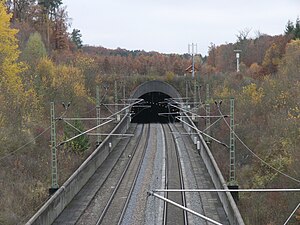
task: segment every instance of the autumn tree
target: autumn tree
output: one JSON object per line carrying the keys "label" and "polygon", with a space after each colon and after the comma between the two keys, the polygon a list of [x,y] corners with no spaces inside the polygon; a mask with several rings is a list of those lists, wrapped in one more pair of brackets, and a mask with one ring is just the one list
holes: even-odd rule
{"label": "autumn tree", "polygon": [[299,40],[294,40],[287,44],[286,48],[286,52],[279,66],[279,69],[282,74],[287,77],[292,78],[296,80],[298,80],[299,76],[300,66],[300,40],[298,39]]}
{"label": "autumn tree", "polygon": [[4,4],[4,1],[0,1],[0,75],[1,73],[0,80],[0,127],[1,125],[0,139],[1,145],[5,147],[0,151],[11,151],[14,146],[20,144],[20,142],[28,140],[28,135],[26,128],[35,116],[37,105],[37,100],[35,92],[33,89],[25,89],[21,78],[20,74],[26,70],[24,64],[19,62],[18,60],[20,53],[18,49],[18,41],[15,36],[18,30],[10,28],[10,20],[13,14],[7,14],[7,9]]}
{"label": "autumn tree", "polygon": [[5,2],[12,13],[13,13],[13,17],[12,18],[13,22],[17,21],[20,22],[28,20],[32,15],[30,15],[30,8],[33,7],[36,1],[37,0],[9,0]]}
{"label": "autumn tree", "polygon": [[263,63],[263,67],[267,70],[268,73],[274,74],[277,70],[277,66],[279,65],[280,59],[280,54],[278,46],[274,43],[273,43],[271,47],[266,51]]}
{"label": "autumn tree", "polygon": [[42,16],[41,14],[41,19],[43,26],[42,26],[44,37],[46,41],[47,44],[46,44],[48,48],[53,48],[54,50],[58,49],[62,49],[66,47],[67,46],[66,41],[67,43],[66,39],[68,39],[67,30],[67,17],[68,19],[67,13],[65,9],[60,7],[62,4],[62,0],[39,0],[38,3],[41,8]]}
{"label": "autumn tree", "polygon": [[[0,87],[1,91],[0,94],[1,108],[0,113],[0,117],[5,118],[6,116],[6,122],[9,123],[11,117],[14,118],[15,116],[14,122],[17,117],[20,121],[20,115],[17,116],[16,113],[20,112],[19,106],[21,103],[23,94],[23,87],[21,77],[20,79],[19,74],[23,69],[22,64],[17,61],[20,53],[18,49],[18,42],[15,36],[17,34],[17,30],[10,28],[10,20],[12,15],[6,13],[6,8],[4,4],[4,1],[0,1],[0,75]],[[19,125],[22,123],[19,121]]]}
{"label": "autumn tree", "polygon": [[111,67],[108,57],[105,57],[105,58],[102,65],[103,71],[105,73],[109,73],[111,71]]}
{"label": "autumn tree", "polygon": [[277,70],[279,64],[283,55],[284,55],[286,46],[287,44],[291,39],[291,37],[282,35],[278,35],[278,36],[273,37],[273,42],[271,46],[269,47],[265,53],[264,59],[262,65],[264,69],[267,74],[273,74],[278,71]]}
{"label": "autumn tree", "polygon": [[209,47],[208,48],[208,55],[207,62],[210,66],[215,67],[216,67],[216,45],[212,43],[211,43]]}
{"label": "autumn tree", "polygon": [[94,58],[83,55],[79,54],[81,55],[77,55],[76,59],[74,61],[74,66],[80,70],[83,73],[85,81],[85,87],[91,94],[94,89],[95,84],[96,80],[96,77],[99,76],[99,69],[97,63],[96,63]]}
{"label": "autumn tree", "polygon": [[68,49],[69,47],[69,39],[67,31],[68,25],[68,15],[66,9],[67,8],[59,8],[56,13],[54,17],[55,18],[53,22],[53,31],[51,39],[51,41],[53,44],[53,49],[56,50]]}

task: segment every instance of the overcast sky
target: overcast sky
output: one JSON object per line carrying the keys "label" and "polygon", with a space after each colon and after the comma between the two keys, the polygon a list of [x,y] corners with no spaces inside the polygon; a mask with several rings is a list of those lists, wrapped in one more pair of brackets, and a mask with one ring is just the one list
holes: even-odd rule
{"label": "overcast sky", "polygon": [[187,53],[189,43],[197,43],[198,47],[198,53],[207,54],[209,43],[219,44],[236,42],[238,32],[247,28],[251,29],[250,37],[255,37],[257,31],[267,34],[274,35],[283,33],[288,20],[295,22],[296,18],[300,15],[300,0],[185,0],[96,0],[92,1],[72,0],[63,0],[64,5],[66,5],[71,20],[72,28],[80,29],[83,36],[82,38],[85,44],[105,47],[114,49],[118,47],[130,50],[135,50],[156,51],[164,53]]}

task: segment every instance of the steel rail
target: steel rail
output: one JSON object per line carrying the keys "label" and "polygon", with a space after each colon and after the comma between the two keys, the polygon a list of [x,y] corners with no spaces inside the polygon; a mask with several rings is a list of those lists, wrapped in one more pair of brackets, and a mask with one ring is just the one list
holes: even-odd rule
{"label": "steel rail", "polygon": [[148,194],[158,198],[173,205],[186,211],[199,217],[216,225],[224,225],[207,217],[194,211],[179,204],[170,200],[159,195],[153,192],[148,192]]}
{"label": "steel rail", "polygon": [[156,189],[152,191],[155,192],[300,192],[300,189]]}
{"label": "steel rail", "polygon": [[[164,133],[166,138],[166,146],[167,145],[167,141],[168,139],[166,134],[168,133],[172,135],[169,136],[173,138],[172,139],[171,141],[173,141],[175,149],[175,153],[177,160],[178,173],[179,179],[180,187],[184,189],[184,185],[182,169],[179,155],[178,151],[178,147],[174,136],[169,132],[167,130],[168,128],[171,132],[170,124],[163,126]],[[183,219],[184,225],[186,225],[188,224],[187,211],[183,211]],[[182,193],[181,196],[181,200],[184,207],[186,207],[186,198],[184,193]],[[164,223],[162,224],[167,224],[167,219],[168,221],[167,214],[167,210],[166,211],[164,217]],[[169,154],[165,154],[167,155],[166,159],[169,160],[168,155]],[[167,173],[168,175],[168,166],[166,166]],[[168,202],[165,202],[165,206],[167,203]],[[165,147],[168,149],[168,146]],[[168,177],[167,175],[167,179],[168,181]],[[167,197],[168,199],[168,194]],[[167,206],[166,208],[167,209]]]}
{"label": "steel rail", "polygon": [[[165,151],[165,188],[168,188],[168,155],[167,146],[168,148],[167,143],[166,132],[165,132],[163,127],[161,124],[162,128],[163,134],[165,140],[164,144],[165,142],[165,149],[164,147]],[[163,215],[163,225],[166,225],[167,223],[167,202],[164,202]],[[168,197],[168,193],[166,193],[164,194],[167,199]]]}
{"label": "steel rail", "polygon": [[109,120],[110,118],[105,117],[101,118],[97,118],[91,117],[92,118],[84,117],[79,118],[81,117],[77,118],[60,118],[61,120],[70,121],[74,121],[79,120],[83,121],[88,120],[99,120],[97,119],[104,120]]}
{"label": "steel rail", "polygon": [[[187,146],[186,142],[182,140],[183,144],[185,148],[190,162],[191,162],[191,158],[190,153],[188,150],[189,148]],[[175,126],[177,125],[172,126],[176,129],[174,130],[176,131],[170,130],[173,131],[172,134],[175,135],[176,133],[180,135],[180,137],[181,139],[184,134],[180,133],[179,129]],[[204,208],[203,207],[203,203],[202,198],[200,195],[200,200],[202,209],[204,213],[204,217],[206,213]],[[193,167],[192,170],[194,176],[195,176]],[[197,181],[197,185],[198,187],[198,183]],[[197,132],[196,134],[198,134]]]}
{"label": "steel rail", "polygon": [[118,225],[120,225],[121,224],[124,217],[133,191],[140,172],[142,166],[143,160],[145,157],[146,151],[149,145],[150,129],[150,123],[148,126],[147,140],[143,150],[143,153],[141,159],[139,163],[139,165],[132,184],[128,195],[127,196],[126,201],[124,205],[123,209],[119,218]]}
{"label": "steel rail", "polygon": [[[116,161],[116,162],[113,167],[108,174],[104,180],[102,184],[99,188],[98,190],[100,190],[103,186],[110,176],[113,170],[117,165],[117,163],[122,156],[122,154],[125,150],[127,146],[128,146],[130,141],[127,141],[123,151],[119,156],[117,160]],[[84,210],[78,218],[75,223],[76,225],[77,223],[81,217],[86,211],[89,206],[90,206],[92,201],[94,200],[96,195],[95,194]],[[142,130],[138,138],[139,138],[139,141],[142,135]],[[137,129],[137,125],[134,130],[134,134]]]}
{"label": "steel rail", "polygon": [[[175,144],[176,153],[178,165],[181,188],[184,189],[184,184],[182,168],[180,159],[179,154],[179,146],[177,144],[176,140],[175,135],[171,133],[172,136]],[[186,207],[187,207],[187,203],[185,193],[182,193],[182,198],[183,206]],[[187,225],[188,223],[188,219],[187,212],[185,209],[184,214],[184,224]],[[170,124],[168,124],[169,128],[171,132],[173,131]]]}
{"label": "steel rail", "polygon": [[[115,187],[115,188],[108,201],[104,209],[101,214],[96,223],[96,225],[100,225],[103,220],[107,214],[107,210],[108,211],[111,204],[114,199],[116,194],[119,189],[124,178],[127,173],[127,172],[137,150],[139,145],[142,138],[144,129],[143,130],[141,133],[141,135],[139,139],[139,140],[135,146],[134,151],[131,158],[130,159],[127,163],[125,168],[118,182]],[[148,131],[147,136],[148,138],[150,127],[150,125],[148,125]],[[146,147],[145,149],[144,147],[144,153],[145,151]],[[140,164],[141,162],[143,160],[140,160]],[[138,174],[138,171],[135,173]],[[144,154],[143,155],[144,157]]]}

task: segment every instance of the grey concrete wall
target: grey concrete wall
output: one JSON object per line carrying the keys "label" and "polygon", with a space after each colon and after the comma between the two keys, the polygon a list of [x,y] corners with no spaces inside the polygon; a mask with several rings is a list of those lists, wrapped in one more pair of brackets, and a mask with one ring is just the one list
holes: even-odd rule
{"label": "grey concrete wall", "polygon": [[153,81],[149,81],[142,84],[137,87],[133,92],[131,96],[131,98],[139,98],[143,95],[150,92],[160,92],[168,95],[173,98],[181,98],[181,97],[179,93],[174,87],[167,83],[162,81],[155,80]]}
{"label": "grey concrete wall", "polygon": [[[184,128],[189,132],[198,134],[190,134],[193,142],[195,136],[199,142],[200,140],[200,148],[199,152],[204,162],[213,182],[216,189],[228,189],[227,184],[221,173],[215,160],[210,150],[202,136],[199,132],[191,128],[186,124],[183,123]],[[227,215],[229,221],[231,225],[244,225],[244,222],[234,200],[230,192],[218,192],[219,197],[222,204]],[[194,127],[194,124],[190,117],[184,117],[184,121],[190,125]]]}
{"label": "grey concrete wall", "polygon": [[[120,139],[116,136],[108,136],[101,144],[84,162],[71,176],[56,192],[45,204],[25,225],[49,225],[53,223],[53,222],[64,209],[81,189],[95,172],[107,157],[112,149],[117,145]],[[130,117],[127,115],[125,115],[118,125],[114,129],[111,133],[125,133],[129,126],[130,121]],[[109,148],[109,143],[112,143],[112,148]]]}

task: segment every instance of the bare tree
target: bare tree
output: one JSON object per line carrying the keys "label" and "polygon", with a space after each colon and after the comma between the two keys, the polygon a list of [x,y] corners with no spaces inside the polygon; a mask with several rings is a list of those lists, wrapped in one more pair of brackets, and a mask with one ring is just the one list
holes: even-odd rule
{"label": "bare tree", "polygon": [[236,37],[239,39],[236,41],[241,42],[247,40],[248,36],[252,29],[250,28],[244,28],[243,30],[239,30],[238,33],[237,35],[236,33]]}

